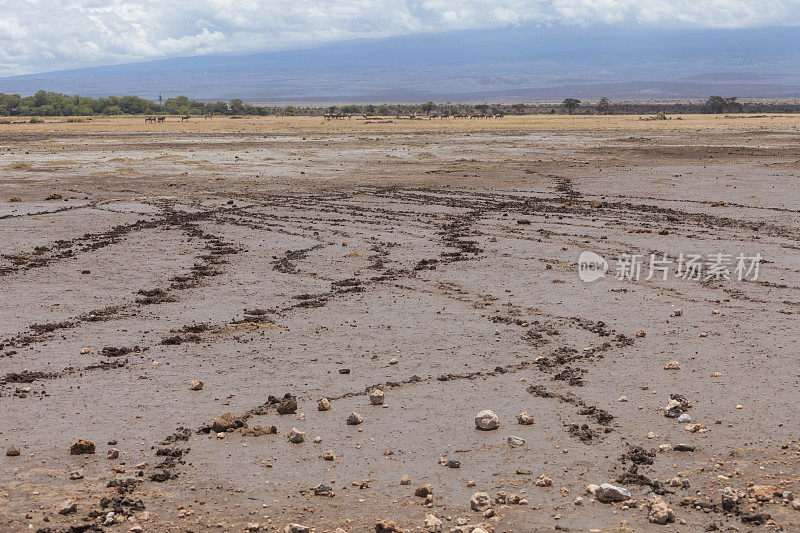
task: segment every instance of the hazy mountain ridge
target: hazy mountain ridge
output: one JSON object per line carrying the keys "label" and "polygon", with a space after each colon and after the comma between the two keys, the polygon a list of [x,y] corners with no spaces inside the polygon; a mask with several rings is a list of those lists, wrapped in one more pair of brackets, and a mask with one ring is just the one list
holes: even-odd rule
{"label": "hazy mountain ridge", "polygon": [[620,99],[698,99],[713,93],[758,98],[800,98],[800,30],[793,28],[730,30],[626,30],[618,28],[518,28],[472,31],[341,42],[311,49],[239,55],[197,56],[13,77],[0,78],[0,92],[29,94],[39,89],[85,95],[133,94],[149,98],[182,94],[202,100],[241,98],[254,103],[316,102],[451,101],[516,101],[549,100],[572,96],[591,100],[604,96]]}

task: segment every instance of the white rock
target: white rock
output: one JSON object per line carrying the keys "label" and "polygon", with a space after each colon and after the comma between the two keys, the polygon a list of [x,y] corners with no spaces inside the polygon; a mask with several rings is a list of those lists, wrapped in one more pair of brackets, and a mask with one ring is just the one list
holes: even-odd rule
{"label": "white rock", "polygon": [[630,492],[624,488],[615,486],[604,482],[595,493],[596,498],[601,502],[605,503],[620,502],[630,500],[631,496]]}
{"label": "white rock", "polygon": [[490,430],[494,430],[498,428],[500,424],[498,416],[490,410],[486,410],[479,412],[475,419],[475,424],[477,429],[486,431]]}
{"label": "white rock", "polygon": [[424,522],[424,526],[426,531],[434,533],[442,532],[443,521],[432,514],[428,513],[425,517]]}
{"label": "white rock", "polygon": [[385,393],[379,389],[375,389],[370,393],[369,397],[371,405],[382,405],[385,399]]}

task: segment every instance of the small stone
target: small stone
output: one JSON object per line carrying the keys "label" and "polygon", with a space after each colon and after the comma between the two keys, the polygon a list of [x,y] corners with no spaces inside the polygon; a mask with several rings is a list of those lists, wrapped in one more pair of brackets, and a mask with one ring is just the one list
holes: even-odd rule
{"label": "small stone", "polygon": [[71,500],[67,500],[62,503],[58,511],[59,514],[66,515],[77,512],[77,504]]}
{"label": "small stone", "polygon": [[190,381],[190,385],[189,386],[190,390],[197,391],[202,390],[204,383],[202,380],[196,379],[194,379]]}
{"label": "small stone", "polygon": [[707,426],[701,423],[695,424],[687,424],[684,429],[689,432],[696,433],[704,433],[708,431]]}
{"label": "small stone", "polygon": [[674,445],[673,449],[676,451],[683,452],[691,452],[695,451],[695,447],[692,445],[681,443]]}
{"label": "small stone", "polygon": [[310,528],[307,526],[295,523],[291,523],[284,527],[284,533],[310,533]]}
{"label": "small stone", "polygon": [[792,501],[792,506],[794,510],[800,510],[800,499],[796,499]]}
{"label": "small stone", "polygon": [[353,412],[348,416],[347,421],[346,420],[347,425],[358,425],[362,423],[363,419],[361,415],[355,412]]}
{"label": "small stone", "polygon": [[659,445],[659,450],[663,453],[671,451],[673,449],[671,445],[669,444],[663,444]]}
{"label": "small stone", "polygon": [[500,426],[499,419],[495,413],[490,410],[486,410],[479,412],[475,419],[475,424],[477,429],[487,431],[496,429]]}
{"label": "small stone", "polygon": [[685,413],[683,413],[678,417],[677,421],[680,423],[686,423],[691,422],[691,418],[689,414]]}
{"label": "small stone", "polygon": [[425,515],[424,524],[425,531],[432,533],[437,533],[442,531],[443,521],[432,514],[430,513]]}
{"label": "small stone", "polygon": [[654,432],[650,431],[646,436],[646,438],[651,440],[657,438],[657,436]]}
{"label": "small stone", "polygon": [[510,436],[507,438],[507,442],[510,446],[515,447],[521,446],[525,444],[525,440],[519,437],[514,436]]}
{"label": "small stone", "polygon": [[483,512],[483,517],[487,519],[494,517],[496,513],[495,513],[494,509],[490,508]]}
{"label": "small stone", "polygon": [[240,417],[234,417],[230,412],[214,418],[211,430],[216,433],[224,432],[246,426],[244,419]]}
{"label": "small stone", "polygon": [[680,363],[677,361],[671,361],[665,365],[664,368],[666,370],[680,370]]}
{"label": "small stone", "polygon": [[218,439],[224,439],[226,434],[224,433],[226,432],[220,432],[216,434],[216,435]]}
{"label": "small stone", "polygon": [[335,493],[331,487],[323,484],[320,484],[313,489],[315,496],[335,497]]}
{"label": "small stone", "polygon": [[428,484],[422,484],[415,489],[415,496],[424,498],[433,493],[433,489],[432,485]]}
{"label": "small stone", "polygon": [[119,456],[119,450],[115,448],[112,448],[107,451],[107,459],[112,460],[116,460]]}
{"label": "small stone", "polygon": [[606,483],[602,483],[595,493],[597,500],[603,503],[609,503],[626,501],[631,499],[631,494],[627,489]]}
{"label": "small stone", "polygon": [[390,365],[394,365],[398,364],[399,360],[396,358],[391,358],[389,362]]}
{"label": "small stone", "polygon": [[491,498],[489,496],[486,492],[475,492],[470,501],[471,508],[475,511],[482,512],[490,508],[492,504]]}
{"label": "small stone", "polygon": [[675,309],[671,314],[670,316],[673,317],[679,317],[683,315],[682,309]]}
{"label": "small stone", "polygon": [[743,406],[739,404],[737,404],[735,408],[738,410],[743,409]]}
{"label": "small stone", "polygon": [[575,498],[574,503],[575,506],[581,506],[583,503],[583,497],[579,496]]}
{"label": "small stone", "polygon": [[409,485],[410,483],[410,477],[407,475],[403,475],[401,478],[400,485]]}
{"label": "small stone", "polygon": [[376,533],[404,533],[396,521],[385,519],[375,523],[374,527]]}
{"label": "small stone", "polygon": [[91,350],[88,348],[82,348],[80,351],[81,354],[86,355],[84,354],[89,354]]}
{"label": "small stone", "polygon": [[641,338],[645,337],[646,335],[646,334],[645,330],[641,329],[636,332],[636,337]]}
{"label": "small stone", "polygon": [[617,401],[620,402],[625,403],[623,402],[628,402],[627,396],[623,395],[619,397]]}
{"label": "small stone", "polygon": [[137,525],[132,526],[128,531],[132,533],[141,533],[144,531],[143,530],[142,526],[137,524]]}
{"label": "small stone", "polygon": [[342,368],[338,370],[339,374],[346,375],[350,374],[350,369],[348,368]]}
{"label": "small stone", "polygon": [[73,443],[70,448],[70,455],[91,454],[95,454],[95,445],[92,441],[81,439],[79,439]]}
{"label": "small stone", "polygon": [[76,480],[83,479],[84,475],[81,470],[78,470],[70,472],[69,477],[70,480]]}
{"label": "small stone", "polygon": [[520,425],[530,425],[534,424],[534,418],[526,411],[517,414],[517,420]]}
{"label": "small stone", "polygon": [[595,484],[591,484],[586,486],[586,492],[592,495],[596,495],[597,491],[599,491],[600,487],[600,486]]}
{"label": "small stone", "polygon": [[548,487],[552,486],[553,482],[551,478],[543,474],[537,478],[537,479],[535,483],[537,486],[542,487]]}
{"label": "small stone", "polygon": [[259,531],[261,525],[257,522],[248,522],[245,527],[245,531],[252,532]]}
{"label": "small stone", "polygon": [[321,411],[326,411],[330,410],[331,406],[330,402],[327,398],[323,398],[318,401],[318,410]]}
{"label": "small stone", "polygon": [[370,393],[369,397],[371,405],[382,405],[385,399],[385,393],[379,389],[375,389]]}
{"label": "small stone", "polygon": [[648,503],[649,509],[648,520],[652,523],[663,525],[675,521],[675,512],[669,507],[661,496],[655,495],[650,498]]}
{"label": "small stone", "polygon": [[455,469],[460,468],[460,461],[454,460],[455,459],[450,459],[446,461],[446,466],[449,468],[453,468]]}
{"label": "small stone", "polygon": [[20,456],[21,452],[20,448],[17,446],[10,446],[6,451],[6,456],[12,457],[19,456]]}
{"label": "small stone", "polygon": [[781,497],[781,491],[774,485],[753,485],[747,489],[748,497],[752,498],[760,502],[766,502],[776,497]]}
{"label": "small stone", "polygon": [[288,435],[288,440],[293,443],[297,444],[302,443],[305,439],[305,432],[301,431],[296,428],[292,428]]}
{"label": "small stone", "polygon": [[296,413],[298,407],[297,404],[296,397],[292,395],[288,394],[278,402],[277,409],[277,413],[281,415],[292,414]]}
{"label": "small stone", "polygon": [[331,450],[327,450],[322,456],[324,460],[329,461],[334,461],[335,459],[335,455],[333,451]]}

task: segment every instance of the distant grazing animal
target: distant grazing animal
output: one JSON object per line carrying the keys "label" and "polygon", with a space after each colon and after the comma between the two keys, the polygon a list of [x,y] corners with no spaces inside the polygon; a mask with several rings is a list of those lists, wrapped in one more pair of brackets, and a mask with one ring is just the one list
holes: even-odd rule
{"label": "distant grazing animal", "polygon": [[181,117],[181,121],[187,121],[191,118],[190,117],[189,115],[185,115]]}
{"label": "distant grazing animal", "polygon": [[156,121],[156,117],[152,116],[148,116],[145,118],[145,122],[147,123],[151,122],[155,122]]}
{"label": "distant grazing animal", "polygon": [[158,117],[157,118],[157,122],[160,123],[164,123],[166,118],[166,116],[160,116]]}

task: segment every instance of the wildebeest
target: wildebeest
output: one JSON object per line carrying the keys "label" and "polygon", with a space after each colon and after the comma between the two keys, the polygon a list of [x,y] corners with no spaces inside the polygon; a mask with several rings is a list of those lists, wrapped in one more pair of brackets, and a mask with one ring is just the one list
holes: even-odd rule
{"label": "wildebeest", "polygon": [[190,117],[189,115],[185,115],[181,117],[181,121],[187,121],[191,118]]}
{"label": "wildebeest", "polygon": [[156,121],[156,117],[154,116],[148,116],[144,118],[146,123],[152,122],[154,122]]}
{"label": "wildebeest", "polygon": [[161,123],[165,122],[166,116],[161,116],[157,117],[157,123]]}

